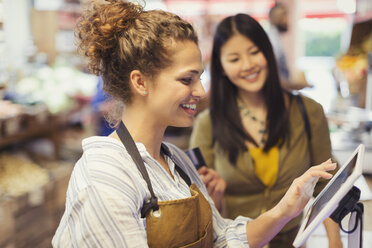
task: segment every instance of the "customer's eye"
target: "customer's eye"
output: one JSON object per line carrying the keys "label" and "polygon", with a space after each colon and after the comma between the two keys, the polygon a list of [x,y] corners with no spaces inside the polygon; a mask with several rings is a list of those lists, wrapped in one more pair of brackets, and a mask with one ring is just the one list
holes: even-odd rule
{"label": "customer's eye", "polygon": [[256,55],[256,54],[260,53],[260,51],[258,48],[257,50],[253,50],[251,53],[252,55]]}
{"label": "customer's eye", "polygon": [[233,63],[238,61],[240,59],[236,58],[233,58],[235,59],[230,59],[229,62]]}

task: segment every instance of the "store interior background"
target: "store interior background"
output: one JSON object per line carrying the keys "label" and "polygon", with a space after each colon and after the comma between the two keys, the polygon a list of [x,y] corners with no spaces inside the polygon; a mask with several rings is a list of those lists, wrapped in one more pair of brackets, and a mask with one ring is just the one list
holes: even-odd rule
{"label": "store interior background", "polygon": [[[65,195],[70,174],[74,164],[81,154],[81,140],[88,136],[100,134],[99,126],[105,106],[96,95],[98,78],[88,73],[82,59],[76,52],[73,29],[83,7],[90,0],[0,0],[0,248],[27,247],[51,247],[50,242],[64,210]],[[372,241],[372,201],[368,185],[372,187],[372,148],[372,112],[372,59],[372,0],[281,0],[288,8],[290,20],[289,30],[283,38],[291,72],[296,76],[298,71],[304,71],[306,79],[313,87],[304,89],[299,92],[321,102],[328,118],[334,152],[341,163],[359,143],[367,144],[364,173],[367,182],[362,182],[364,202],[369,220],[365,221],[364,242],[370,245]],[[250,14],[260,22],[265,29],[269,27],[268,12],[276,0],[138,0],[146,3],[146,9],[164,9],[178,14],[193,23],[198,32],[206,71],[203,75],[204,88],[209,89],[208,65],[214,28],[223,17],[241,12]],[[169,128],[165,139],[186,150],[191,129]],[[328,247],[324,231],[321,226],[311,237],[307,247]],[[343,234],[343,241],[347,243],[347,236]]]}

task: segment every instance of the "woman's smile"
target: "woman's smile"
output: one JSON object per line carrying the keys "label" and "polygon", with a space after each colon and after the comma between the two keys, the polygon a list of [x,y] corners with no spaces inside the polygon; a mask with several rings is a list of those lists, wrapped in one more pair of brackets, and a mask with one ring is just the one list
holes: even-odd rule
{"label": "woman's smile", "polygon": [[259,77],[260,73],[260,71],[252,73],[251,73],[247,75],[242,76],[243,79],[251,83],[253,83],[257,81]]}
{"label": "woman's smile", "polygon": [[197,112],[196,107],[196,103],[192,103],[194,104],[181,104],[181,108],[188,114],[192,116],[196,115]]}

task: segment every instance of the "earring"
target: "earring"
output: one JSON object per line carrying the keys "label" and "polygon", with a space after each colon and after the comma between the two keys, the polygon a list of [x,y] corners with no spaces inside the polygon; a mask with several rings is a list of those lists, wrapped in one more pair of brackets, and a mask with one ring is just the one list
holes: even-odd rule
{"label": "earring", "polygon": [[147,91],[146,90],[142,92],[144,93],[142,94],[147,95]]}

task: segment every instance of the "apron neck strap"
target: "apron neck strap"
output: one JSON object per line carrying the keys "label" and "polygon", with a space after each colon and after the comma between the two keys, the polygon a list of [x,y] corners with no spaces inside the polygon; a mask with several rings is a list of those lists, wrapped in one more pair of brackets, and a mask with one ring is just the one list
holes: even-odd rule
{"label": "apron neck strap", "polygon": [[[142,176],[146,182],[151,195],[151,198],[143,204],[141,211],[141,218],[146,217],[147,212],[151,210],[155,211],[159,209],[158,200],[154,193],[150,179],[147,171],[141,156],[134,141],[129,132],[122,121],[121,121],[117,130],[116,131],[121,141],[125,147],[135,163]],[[188,175],[177,165],[180,161],[170,153],[169,149],[163,142],[161,146],[161,151],[166,155],[171,158],[175,165],[175,168],[181,177],[187,183],[190,188],[191,185],[191,181]]]}
{"label": "apron neck strap", "polygon": [[151,210],[155,211],[159,209],[159,206],[157,202],[157,198],[154,193],[151,182],[149,178],[148,173],[146,169],[143,161],[132,137],[122,121],[121,121],[117,130],[116,130],[119,137],[121,141],[127,150],[129,154],[132,158],[143,177],[146,182],[151,195],[151,198],[143,204],[143,208],[141,210],[141,218],[147,217],[146,216],[147,212]]}
{"label": "apron neck strap", "polygon": [[174,162],[176,171],[178,172],[182,179],[186,182],[189,187],[191,186],[191,181],[189,177],[178,165],[181,162],[176,158],[178,157],[173,156],[170,151],[166,144],[162,143],[161,148],[162,153],[166,155],[171,158],[172,161]]}

